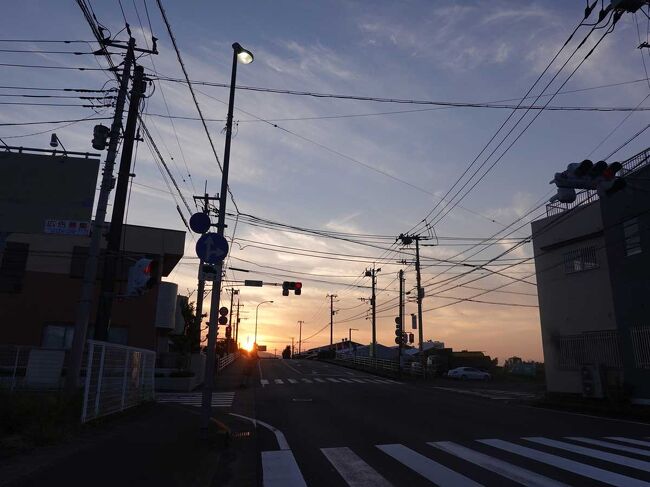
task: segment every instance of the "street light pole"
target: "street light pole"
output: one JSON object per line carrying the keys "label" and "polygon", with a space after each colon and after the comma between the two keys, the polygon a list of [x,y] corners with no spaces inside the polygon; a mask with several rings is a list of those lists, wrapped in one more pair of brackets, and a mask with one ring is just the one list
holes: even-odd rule
{"label": "street light pole", "polygon": [[[218,312],[220,304],[220,295],[223,270],[223,260],[216,265],[216,275],[212,287],[208,335],[206,365],[205,375],[202,399],[201,434],[203,438],[207,438],[210,421],[216,357],[216,343]],[[234,103],[236,82],[237,64],[238,59],[245,64],[253,62],[253,55],[239,44],[234,42],[233,47],[232,69],[228,110],[226,125],[226,132],[221,185],[219,197],[219,207],[217,229],[217,234],[223,237],[225,230],[225,223],[230,155],[232,132]]]}
{"label": "street light pole", "polygon": [[259,307],[263,304],[267,303],[271,303],[275,302],[271,300],[269,301],[264,301],[259,303],[256,307],[256,314],[255,325],[254,340],[254,344],[257,345],[257,339],[258,319],[258,315]]}

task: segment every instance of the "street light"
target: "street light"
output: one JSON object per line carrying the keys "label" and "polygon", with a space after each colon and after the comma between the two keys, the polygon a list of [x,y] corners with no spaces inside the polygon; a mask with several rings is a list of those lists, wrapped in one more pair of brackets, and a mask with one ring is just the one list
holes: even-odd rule
{"label": "street light", "polygon": [[254,58],[253,54],[249,51],[245,49],[238,43],[234,43],[232,46],[239,61],[243,64],[249,64],[253,62]]}
{"label": "street light", "polygon": [[[216,362],[216,342],[218,313],[220,306],[220,297],[223,268],[223,260],[216,265],[216,277],[213,283],[211,301],[204,383],[202,398],[201,425],[201,437],[207,439],[211,416],[212,395]],[[235,94],[237,67],[237,61],[241,60],[242,64],[250,64],[253,60],[253,55],[239,44],[233,43],[233,54],[229,100],[226,124],[226,133],[219,202],[217,229],[217,234],[223,238],[225,230],[225,221],[228,190],[228,180]]]}
{"label": "street light", "polygon": [[254,341],[254,345],[257,345],[257,331],[258,319],[258,315],[259,307],[263,304],[268,303],[272,303],[275,301],[270,300],[268,301],[264,301],[260,303],[256,306],[256,315],[255,326]]}

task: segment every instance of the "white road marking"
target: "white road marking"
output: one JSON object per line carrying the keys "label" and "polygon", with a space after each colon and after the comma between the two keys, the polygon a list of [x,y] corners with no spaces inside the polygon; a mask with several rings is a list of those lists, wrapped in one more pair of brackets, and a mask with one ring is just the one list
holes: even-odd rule
{"label": "white road marking", "polygon": [[304,381],[302,382],[309,383],[313,383],[311,379],[304,378],[300,380]]}
{"label": "white road marking", "polygon": [[355,375],[355,373],[351,372],[345,372],[349,375]]}
{"label": "white road marking", "polygon": [[304,373],[293,367],[287,363],[287,360],[282,360],[282,363],[288,367],[288,368],[297,373],[301,375]]}
{"label": "white road marking", "polygon": [[290,379],[287,379],[290,383],[295,384],[299,382],[295,379],[289,378]]}
{"label": "white road marking", "polygon": [[635,454],[643,456],[650,457],[650,451],[639,448],[632,447],[618,444],[610,442],[587,438],[579,437],[565,437],[568,439],[593,445]]}
{"label": "white road marking", "polygon": [[354,382],[349,379],[345,378],[339,378],[340,381],[347,383],[352,383]]}
{"label": "white road marking", "polygon": [[269,380],[267,379],[261,379],[260,381],[262,386],[264,387],[265,386],[269,384]]}
{"label": "white road marking", "polygon": [[281,380],[283,379],[276,379],[273,381],[277,384],[283,384],[285,383]]}
{"label": "white road marking", "polygon": [[320,378],[314,378],[315,381],[322,383],[326,382],[326,381]]}
{"label": "white road marking", "polygon": [[622,437],[606,437],[607,439],[614,440],[631,444],[648,447],[650,448],[650,442],[641,440],[633,439]]}
{"label": "white road marking", "polygon": [[567,485],[531,471],[511,464],[501,460],[454,443],[452,442],[444,441],[442,442],[429,442],[428,444],[486,469],[523,485],[530,487],[558,487]]}
{"label": "white road marking", "polygon": [[340,381],[334,378],[328,378],[326,379],[332,382],[338,383]]}
{"label": "white road marking", "polygon": [[479,486],[481,485],[466,477],[412,450],[400,444],[390,444],[386,445],[375,445],[382,451],[418,473],[435,484],[441,487],[455,487],[461,485],[465,487]]}
{"label": "white road marking", "polygon": [[390,483],[375,470],[365,462],[349,448],[345,447],[339,448],[321,448],[322,452],[350,487],[393,487]]}
{"label": "white road marking", "polygon": [[[196,393],[158,393],[156,396],[156,401],[160,403],[171,403],[197,407],[202,405],[202,392]],[[226,392],[222,393],[213,393],[211,400],[211,407],[231,407],[234,399],[234,392]]]}
{"label": "white road marking", "polygon": [[252,418],[242,415],[234,413],[230,413],[230,415],[253,422],[253,424],[258,425],[258,424],[268,429],[273,432],[276,437],[277,444],[280,450],[291,450],[285,436],[281,431],[265,422]]}
{"label": "white road marking", "polygon": [[543,463],[589,478],[611,485],[617,486],[636,487],[650,487],[650,483],[612,472],[558,456],[509,442],[497,439],[476,440],[484,444]]}
{"label": "white road marking", "polygon": [[356,378],[351,378],[353,379],[349,379],[351,380],[358,383],[367,383],[364,380]]}
{"label": "white road marking", "polygon": [[590,457],[638,469],[643,471],[650,472],[650,464],[649,462],[616,454],[601,451],[560,441],[553,440],[541,437],[523,438],[524,439],[539,444],[564,450]]}
{"label": "white road marking", "polygon": [[307,486],[291,450],[282,450],[280,451],[266,451],[261,453],[262,458],[263,476],[263,487],[307,487]]}

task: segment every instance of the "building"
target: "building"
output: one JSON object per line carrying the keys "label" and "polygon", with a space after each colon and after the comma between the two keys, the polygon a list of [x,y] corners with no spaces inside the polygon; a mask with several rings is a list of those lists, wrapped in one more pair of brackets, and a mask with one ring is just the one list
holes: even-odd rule
{"label": "building", "polygon": [[[650,167],[648,160],[650,148],[623,162],[623,168],[619,173],[628,183],[622,191],[601,198],[593,191],[580,192],[575,202],[570,204],[554,203],[547,205],[547,216],[532,223],[532,229],[547,387],[549,392],[584,394],[598,396],[629,393],[638,403],[650,400],[650,273]],[[584,391],[583,375],[591,383]]]}
{"label": "building", "polygon": [[[20,149],[20,152],[0,152],[0,344],[62,349],[70,349],[74,329],[75,315],[81,292],[82,279],[90,241],[90,223],[100,160],[89,154],[60,153],[52,155],[47,151]],[[161,278],[169,275],[183,255],[186,232],[126,224],[123,234],[122,252],[117,272],[116,298],[114,302],[109,341],[152,350],[168,351],[167,335],[177,327],[176,319],[177,287],[175,283],[161,282]],[[144,296],[126,297],[126,281],[130,264],[141,257],[148,257],[157,262],[156,284]],[[104,258],[100,255],[95,297],[91,313],[88,337],[92,338]]]}

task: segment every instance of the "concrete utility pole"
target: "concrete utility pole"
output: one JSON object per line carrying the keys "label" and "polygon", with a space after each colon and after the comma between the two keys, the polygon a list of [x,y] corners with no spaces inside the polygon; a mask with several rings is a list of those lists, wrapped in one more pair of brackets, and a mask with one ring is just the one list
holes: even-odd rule
{"label": "concrete utility pole", "polygon": [[235,331],[235,339],[236,349],[239,350],[238,334],[240,319],[240,307],[245,305],[240,304],[239,296],[238,295],[237,310],[236,316]]}
{"label": "concrete utility pole", "polygon": [[239,290],[232,288],[230,288],[231,298],[229,312],[229,319],[228,323],[231,328],[231,341],[234,337],[234,331],[232,319],[233,313],[234,296],[235,294],[239,294]]}
{"label": "concrete utility pole", "polygon": [[376,274],[381,271],[381,268],[377,269],[373,268],[371,269],[366,269],[365,274],[366,277],[371,277],[372,283],[371,307],[372,311],[372,339],[370,351],[370,356],[375,358],[376,342]]}
{"label": "concrete utility pole", "polygon": [[358,331],[358,329],[353,328],[349,328],[349,338],[348,336],[350,351],[352,346],[351,332],[354,330],[354,331]]}
{"label": "concrete utility pole", "polygon": [[429,240],[429,237],[423,237],[420,235],[405,235],[401,234],[398,238],[403,244],[408,245],[415,241],[416,258],[415,262],[416,276],[417,298],[418,329],[419,349],[424,375],[425,373],[425,359],[423,351],[423,319],[422,304],[424,296],[424,290],[421,285],[421,277],[420,254],[419,250],[420,244],[420,240]]}
{"label": "concrete utility pole", "polygon": [[327,297],[330,298],[330,305],[331,303],[330,310],[330,348],[333,348],[333,319],[335,312],[333,308],[334,298],[338,297],[336,296],[338,295],[332,295],[328,294]]}
{"label": "concrete utility pole", "polygon": [[300,320],[298,321],[299,325],[299,336],[298,351],[299,356],[301,352],[301,339],[302,325],[304,324],[304,320]]}
{"label": "concrete utility pole", "polygon": [[291,337],[292,342],[291,347],[291,358],[293,358],[294,354],[294,337]]}
{"label": "concrete utility pole", "polygon": [[[204,261],[199,259],[197,293],[197,297],[195,313],[195,326],[199,331],[199,335],[201,329],[203,314],[203,303],[205,296],[205,276],[203,271]],[[201,201],[203,204],[202,212],[208,214],[209,212],[209,202],[212,200],[216,200],[217,198],[209,196],[206,191],[203,196],[193,196],[195,201]]]}
{"label": "concrete utility pole", "polygon": [[70,357],[70,364],[66,377],[66,390],[71,393],[77,390],[85,341],[95,287],[101,242],[104,229],[108,202],[114,179],[113,173],[122,124],[122,120],[131,69],[134,59],[134,52],[135,40],[130,38],[124,62],[116,104],[115,111],[110,131],[108,147],[102,178],[95,217],[92,223],[92,230],[87,259],[85,265],[83,281],[75,318],[75,328]]}
{"label": "concrete utility pole", "polygon": [[398,376],[401,377],[402,367],[401,361],[403,344],[404,322],[404,271],[400,269],[399,274],[399,282],[400,286],[399,295],[399,317],[402,335],[399,340],[398,349]]}
{"label": "concrete utility pole", "polygon": [[146,89],[146,83],[144,79],[144,67],[139,65],[134,67],[134,73],[126,126],[124,131],[122,151],[113,206],[113,210],[107,240],[107,245],[104,262],[103,275],[100,298],[95,325],[95,339],[103,341],[107,340],[112,314],[112,308],[115,295],[115,280],[120,277],[118,272],[122,267],[123,258],[121,252],[125,210],[131,171],[131,165],[141,99]]}

